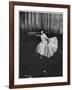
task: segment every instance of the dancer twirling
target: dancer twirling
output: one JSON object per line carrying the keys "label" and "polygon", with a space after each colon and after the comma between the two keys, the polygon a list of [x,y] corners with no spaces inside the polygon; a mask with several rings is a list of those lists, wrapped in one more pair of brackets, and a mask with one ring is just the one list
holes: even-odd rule
{"label": "dancer twirling", "polygon": [[[42,31],[44,30],[42,30],[40,35],[36,35],[39,36],[40,36],[41,40],[41,42],[37,45],[36,50],[37,53],[40,54],[40,58],[41,60],[43,56],[49,58],[55,54],[53,53],[56,53],[58,46],[58,42],[57,37],[48,38],[44,32]],[[46,62],[43,62],[43,64],[44,68],[46,67],[45,64],[46,66]],[[44,69],[43,71],[45,74],[46,72],[46,70]]]}
{"label": "dancer twirling", "polygon": [[40,35],[36,35],[39,36],[40,36],[41,40],[41,42],[37,45],[36,50],[37,53],[40,54],[41,58],[40,56],[41,60],[43,55],[44,56],[48,58],[54,55],[54,54],[57,50],[58,46],[58,41],[56,37],[48,38],[44,32],[42,30]]}

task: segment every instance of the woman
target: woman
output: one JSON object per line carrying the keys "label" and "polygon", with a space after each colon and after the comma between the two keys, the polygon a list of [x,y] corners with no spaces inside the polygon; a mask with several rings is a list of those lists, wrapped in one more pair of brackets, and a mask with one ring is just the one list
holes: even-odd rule
{"label": "woman", "polygon": [[48,38],[44,32],[43,31],[42,29],[41,34],[42,35],[38,35],[36,36],[40,36],[41,40],[41,41],[37,46],[36,51],[39,55],[40,53],[40,58],[41,60],[43,55],[44,56],[48,58],[49,58],[54,55],[54,54],[57,50],[58,46],[58,41],[56,37]]}
{"label": "woman", "polygon": [[[42,30],[40,35],[38,35],[36,36],[40,36],[41,40],[41,42],[37,45],[36,50],[37,53],[40,54],[40,58],[41,60],[43,56],[49,58],[54,55],[54,54],[57,50],[58,46],[58,41],[56,37],[48,38],[44,32],[42,31],[44,30]],[[43,73],[47,73],[46,68],[47,68],[46,63],[48,63],[44,60],[42,60],[43,65],[42,63],[42,69]]]}

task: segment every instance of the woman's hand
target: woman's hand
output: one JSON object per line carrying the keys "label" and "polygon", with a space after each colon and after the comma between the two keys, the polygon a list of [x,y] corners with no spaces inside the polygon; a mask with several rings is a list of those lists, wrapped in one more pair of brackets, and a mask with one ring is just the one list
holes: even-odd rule
{"label": "woman's hand", "polygon": [[49,44],[49,39],[47,39],[47,43]]}

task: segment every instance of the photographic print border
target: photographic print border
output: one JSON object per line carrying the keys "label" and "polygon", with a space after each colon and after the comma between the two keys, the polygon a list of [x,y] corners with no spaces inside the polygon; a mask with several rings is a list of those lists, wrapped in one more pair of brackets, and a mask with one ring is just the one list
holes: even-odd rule
{"label": "photographic print border", "polygon": [[[26,2],[19,2],[13,1],[15,2],[11,1],[9,3],[9,87],[10,89],[15,88],[22,88],[37,87],[52,86],[68,85],[70,85],[70,5],[55,4],[40,3]],[[67,44],[67,51],[68,49],[67,57],[68,55],[67,62],[67,82],[63,82],[49,83],[45,83],[33,84],[19,85],[14,85],[14,6],[34,6],[38,7],[36,6],[41,7],[45,7],[60,8],[66,8],[68,11],[67,19],[68,23],[67,21],[68,28],[67,29],[68,38],[66,39],[68,39]]]}

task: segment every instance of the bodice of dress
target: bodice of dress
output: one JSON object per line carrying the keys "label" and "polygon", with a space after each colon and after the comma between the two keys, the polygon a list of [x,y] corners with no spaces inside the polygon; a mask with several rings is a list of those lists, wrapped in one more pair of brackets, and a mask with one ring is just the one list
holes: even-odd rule
{"label": "bodice of dress", "polygon": [[44,33],[42,36],[41,34],[41,41],[46,41],[47,37]]}

